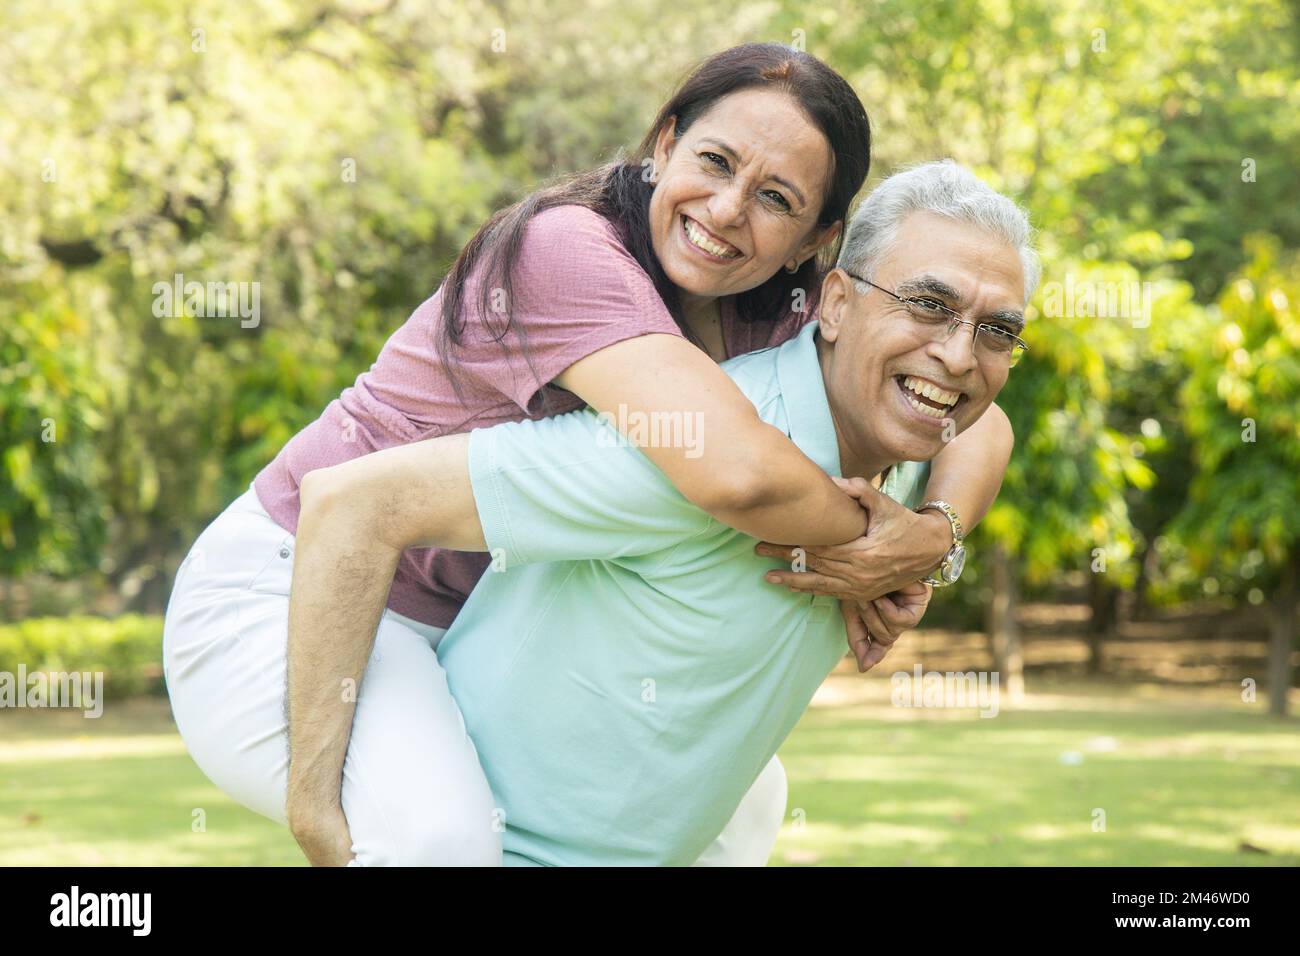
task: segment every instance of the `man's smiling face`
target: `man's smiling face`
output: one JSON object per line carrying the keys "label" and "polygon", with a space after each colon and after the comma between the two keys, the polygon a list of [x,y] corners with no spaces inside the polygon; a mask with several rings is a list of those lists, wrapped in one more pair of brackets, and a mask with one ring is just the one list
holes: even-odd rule
{"label": "man's smiling face", "polygon": [[[838,268],[826,279],[820,311],[823,373],[847,474],[858,465],[872,470],[900,460],[930,460],[943,448],[947,422],[953,422],[948,439],[971,425],[984,413],[1006,381],[1009,370],[1005,360],[977,359],[972,350],[973,328],[962,325],[945,341],[935,341],[929,331],[911,318],[906,307],[885,292],[855,281]],[[971,322],[998,325],[1018,334],[1023,323],[1024,274],[1019,254],[1011,244],[977,226],[925,211],[909,215],[902,223],[892,249],[873,267],[872,282],[903,297],[922,297],[949,307]]]}

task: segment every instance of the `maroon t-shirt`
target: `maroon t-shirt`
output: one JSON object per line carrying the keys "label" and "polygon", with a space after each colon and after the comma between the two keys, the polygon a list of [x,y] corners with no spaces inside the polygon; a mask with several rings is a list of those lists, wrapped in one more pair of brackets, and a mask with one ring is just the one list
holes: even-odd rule
{"label": "maroon t-shirt", "polygon": [[[436,332],[440,320],[441,290],[425,301],[389,339],[374,364],[324,410],[320,418],[297,434],[254,480],[255,492],[272,519],[295,534],[300,510],[298,487],[304,474],[382,449],[432,437],[578,409],[585,403],[551,382],[574,362],[617,342],[649,333],[681,334],[648,275],[624,247],[612,222],[582,206],[559,206],[539,213],[527,224],[515,275],[511,331],[500,341],[493,321],[484,322],[478,311],[478,277],[467,283],[465,335],[454,357],[457,392],[439,356]],[[489,555],[436,549],[410,549],[401,556],[387,607],[414,620],[448,628],[490,560]],[[729,298],[721,308],[723,338],[729,357],[782,343],[796,333],[806,317],[788,312],[771,323],[740,322]]]}

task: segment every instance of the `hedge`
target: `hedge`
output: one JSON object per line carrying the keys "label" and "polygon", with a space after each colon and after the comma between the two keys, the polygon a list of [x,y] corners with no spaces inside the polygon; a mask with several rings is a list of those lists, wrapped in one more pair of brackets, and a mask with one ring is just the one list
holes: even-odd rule
{"label": "hedge", "polygon": [[88,616],[32,618],[0,626],[0,670],[17,676],[21,664],[29,675],[35,672],[104,672],[103,694],[108,699],[144,694],[165,694],[161,662],[163,620],[160,616],[125,615],[111,619]]}

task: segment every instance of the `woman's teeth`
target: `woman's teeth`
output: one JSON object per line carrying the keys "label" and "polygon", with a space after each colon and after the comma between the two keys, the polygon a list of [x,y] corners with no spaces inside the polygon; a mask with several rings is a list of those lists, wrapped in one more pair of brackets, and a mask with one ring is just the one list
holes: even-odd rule
{"label": "woman's teeth", "polygon": [[715,256],[722,258],[734,258],[739,256],[739,251],[728,245],[722,245],[712,240],[688,217],[683,217],[686,234],[691,243]]}
{"label": "woman's teeth", "polygon": [[933,384],[911,376],[905,376],[902,380],[903,388],[945,407],[937,408],[909,396],[908,400],[914,408],[932,418],[941,419],[947,415],[960,397],[960,393],[944,390]]}

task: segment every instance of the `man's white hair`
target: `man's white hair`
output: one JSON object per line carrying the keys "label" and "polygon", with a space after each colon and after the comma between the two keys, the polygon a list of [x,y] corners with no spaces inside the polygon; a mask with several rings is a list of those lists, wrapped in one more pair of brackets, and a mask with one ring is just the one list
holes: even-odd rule
{"label": "man's white hair", "polygon": [[1041,269],[1039,258],[1033,246],[1034,231],[1025,212],[1012,200],[998,193],[969,170],[949,158],[918,165],[885,178],[859,206],[851,219],[837,264],[841,268],[872,279],[872,271],[891,250],[903,221],[909,214],[926,211],[977,226],[1004,240],[1019,252],[1024,274],[1026,305],[1040,281]]}

